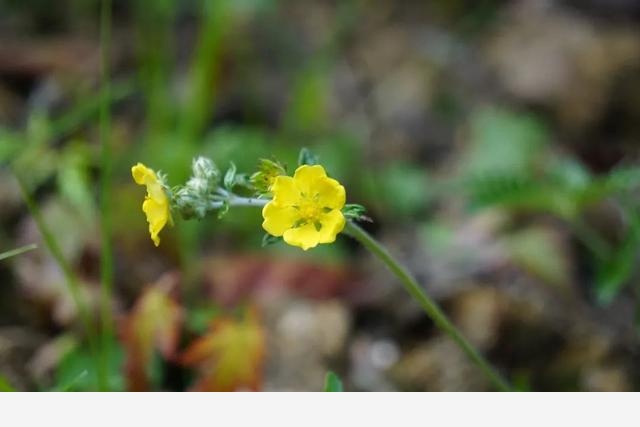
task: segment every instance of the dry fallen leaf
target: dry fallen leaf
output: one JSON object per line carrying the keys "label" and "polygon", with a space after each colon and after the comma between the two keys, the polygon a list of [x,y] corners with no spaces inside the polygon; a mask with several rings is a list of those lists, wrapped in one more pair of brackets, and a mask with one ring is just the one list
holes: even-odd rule
{"label": "dry fallen leaf", "polygon": [[241,320],[231,317],[224,317],[216,318],[212,323],[208,333],[191,344],[182,356],[182,361],[185,365],[197,367],[199,372],[199,378],[191,389],[195,391],[233,391],[245,389],[256,391],[261,387],[262,377],[262,368],[265,350],[265,339],[264,332],[255,309],[248,309]]}
{"label": "dry fallen leaf", "polygon": [[149,389],[149,376],[147,369],[152,363],[154,351],[159,351],[165,359],[171,359],[175,356],[182,322],[182,310],[172,294],[178,283],[179,278],[176,272],[162,276],[156,283],[151,285],[145,290],[136,303],[131,313],[125,321],[123,331],[123,340],[126,351],[126,370],[129,391],[143,391]]}

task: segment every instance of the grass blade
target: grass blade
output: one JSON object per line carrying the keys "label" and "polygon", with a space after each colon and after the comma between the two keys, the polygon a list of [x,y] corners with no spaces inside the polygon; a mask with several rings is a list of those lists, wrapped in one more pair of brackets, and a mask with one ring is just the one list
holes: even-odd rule
{"label": "grass blade", "polygon": [[98,354],[95,339],[95,333],[86,303],[81,294],[80,286],[79,282],[70,265],[65,258],[61,248],[58,243],[54,235],[44,220],[39,207],[35,202],[21,177],[13,171],[26,204],[34,220],[47,248],[63,273],[67,287],[78,310],[79,315],[87,334],[90,350],[96,364],[96,369],[98,366]]}
{"label": "grass blade", "polygon": [[342,392],[344,391],[342,382],[338,376],[334,372],[329,371],[326,375],[325,379],[324,392]]}
{"label": "grass blade", "polygon": [[101,145],[100,186],[101,191],[100,204],[101,215],[100,220],[101,246],[100,266],[101,286],[101,318],[102,332],[100,366],[98,373],[98,381],[100,390],[107,390],[107,367],[110,354],[110,337],[112,333],[112,322],[111,309],[113,278],[113,268],[111,234],[112,227],[111,220],[111,206],[112,156],[110,142],[111,135],[110,92],[109,70],[111,39],[111,19],[112,7],[111,0],[102,0],[101,4],[100,21],[101,71],[101,86],[102,90],[99,117],[99,129]]}
{"label": "grass blade", "polygon": [[37,244],[30,244],[19,248],[0,253],[0,260],[2,260],[21,254],[37,248]]}

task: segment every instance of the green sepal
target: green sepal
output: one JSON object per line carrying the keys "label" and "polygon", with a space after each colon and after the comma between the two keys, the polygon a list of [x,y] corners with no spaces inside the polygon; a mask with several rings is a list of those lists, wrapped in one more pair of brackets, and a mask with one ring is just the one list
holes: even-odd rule
{"label": "green sepal", "polygon": [[370,222],[372,221],[369,217],[365,215],[367,209],[363,206],[358,204],[346,204],[342,210],[343,215],[348,219],[358,221],[366,221]]}
{"label": "green sepal", "polygon": [[298,166],[307,165],[317,165],[319,162],[318,156],[311,152],[308,148],[304,147],[300,150],[300,152],[298,158]]}
{"label": "green sepal", "polygon": [[273,182],[277,176],[287,175],[286,171],[283,165],[278,160],[260,159],[259,162],[258,171],[251,175],[249,180],[250,184],[256,192],[257,195],[267,194]]}
{"label": "green sepal", "polygon": [[267,233],[264,233],[261,246],[264,247],[280,242],[283,238],[279,236],[274,236]]}
{"label": "green sepal", "polygon": [[236,163],[231,162],[229,168],[225,174],[223,181],[223,185],[227,190],[231,191],[236,182],[236,176],[237,168],[235,164]]}

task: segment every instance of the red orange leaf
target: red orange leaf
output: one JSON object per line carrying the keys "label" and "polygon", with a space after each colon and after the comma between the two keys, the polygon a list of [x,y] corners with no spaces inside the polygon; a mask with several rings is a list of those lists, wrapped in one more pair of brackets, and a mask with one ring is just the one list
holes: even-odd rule
{"label": "red orange leaf", "polygon": [[182,316],[182,311],[180,306],[171,295],[178,283],[177,274],[167,274],[146,289],[136,303],[131,313],[124,323],[123,339],[126,352],[126,368],[128,383],[128,390],[133,391],[143,391],[149,389],[149,376],[147,369],[151,364],[155,350],[159,351],[165,359],[172,359],[175,355],[179,338]]}
{"label": "red orange leaf", "polygon": [[198,391],[233,391],[247,389],[256,391],[261,387],[265,342],[264,332],[255,310],[251,309],[247,311],[243,319],[239,320],[231,317],[218,318],[213,321],[208,333],[193,343],[182,355],[182,361],[186,366],[196,366],[200,374],[198,380],[191,390]]}

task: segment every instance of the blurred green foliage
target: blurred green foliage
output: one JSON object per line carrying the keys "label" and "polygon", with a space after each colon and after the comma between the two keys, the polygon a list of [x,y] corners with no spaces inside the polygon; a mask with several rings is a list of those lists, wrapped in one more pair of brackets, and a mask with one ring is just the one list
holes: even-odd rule
{"label": "blurred green foliage", "polygon": [[[288,30],[271,31],[276,52],[263,53],[242,36],[258,20],[269,30],[279,30],[281,2],[263,0],[217,1],[135,0],[129,5],[117,1],[119,7],[131,7],[133,69],[116,70],[107,102],[115,115],[112,137],[114,241],[133,253],[139,241],[147,241],[146,225],[139,209],[143,198],[130,182],[129,166],[139,160],[168,174],[170,185],[182,183],[188,175],[192,157],[202,154],[226,169],[233,161],[238,173],[255,173],[260,158],[277,158],[291,174],[296,169],[298,148],[308,145],[329,172],[346,185],[349,202],[362,203],[378,227],[416,227],[420,238],[434,253],[450,249],[457,225],[434,214],[438,206],[461,199],[470,215],[489,208],[516,217],[539,215],[561,221],[587,254],[591,291],[599,303],[608,304],[634,280],[640,243],[640,220],[634,199],[640,186],[640,167],[622,165],[604,174],[596,174],[571,153],[560,149],[550,125],[541,115],[501,106],[459,109],[460,100],[446,93],[446,123],[462,123],[465,130],[459,144],[450,144],[455,153],[454,166],[442,173],[427,169],[421,159],[409,155],[378,159],[369,150],[367,140],[331,115],[332,72],[361,13],[370,5],[360,1],[339,2],[337,14],[317,46],[298,46]],[[95,226],[100,215],[97,181],[102,160],[95,136],[102,91],[97,88],[87,93],[79,91],[64,111],[28,110],[22,127],[0,125],[0,163],[19,173],[37,205],[52,197],[74,212],[68,215],[75,228],[61,222],[50,227],[55,242]],[[262,236],[260,212],[240,209],[220,220],[180,223],[168,232],[167,245],[160,250],[168,263],[177,264],[185,277],[186,325],[191,334],[202,334],[221,308],[198,304],[197,280],[202,249],[259,251]],[[543,281],[559,286],[570,281],[573,273],[565,250],[543,226],[511,227],[502,240],[514,262]],[[64,356],[54,379],[56,390],[93,390],[96,374],[90,351],[81,342]],[[476,14],[465,14],[466,2],[435,2],[436,19],[465,15],[462,33],[471,34],[494,19],[497,1],[482,2]],[[336,246],[319,248],[308,254],[277,244],[265,249],[286,257],[309,257],[346,262],[352,255],[347,245],[340,241]],[[614,204],[623,225],[620,238],[604,233],[588,220],[589,211],[603,204]],[[264,61],[277,69],[286,91],[281,100],[267,99],[255,91]],[[124,390],[121,344],[113,338],[108,362],[107,382],[110,390]],[[67,8],[55,14],[75,13],[85,20],[97,13],[96,2],[66,1]],[[46,1],[8,2],[8,10],[30,9],[43,21],[51,7]],[[187,50],[177,28],[182,19],[193,23],[192,43]],[[342,391],[342,383],[334,373],[328,373],[325,390]],[[151,368],[154,385],[162,384],[160,365]],[[0,389],[12,388],[0,377]],[[521,379],[523,390],[528,388],[527,378]]]}

